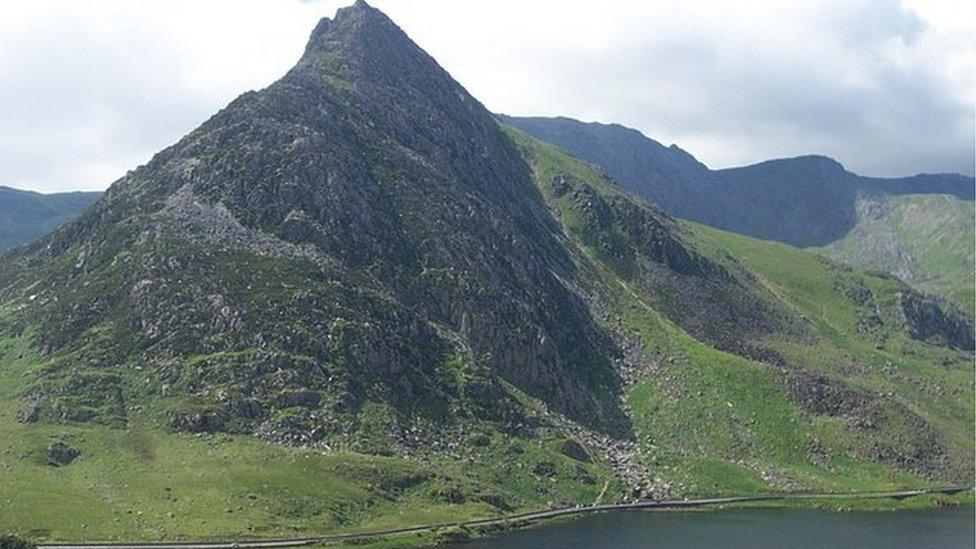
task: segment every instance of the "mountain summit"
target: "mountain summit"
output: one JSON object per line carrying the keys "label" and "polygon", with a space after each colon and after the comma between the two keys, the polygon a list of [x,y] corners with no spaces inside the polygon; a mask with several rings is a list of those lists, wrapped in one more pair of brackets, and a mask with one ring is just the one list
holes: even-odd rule
{"label": "mountain summit", "polygon": [[[212,528],[288,536],[404,520],[437,522],[566,504],[729,491],[762,491],[967,478],[971,471],[972,326],[897,281],[845,269],[797,250],[682,224],[576,158],[504,127],[383,14],[360,2],[319,23],[296,67],[266,89],[243,94],[192,132],[119,180],[80,218],[0,260],[0,450],[9,482],[0,482],[0,528],[13,516],[58,533],[74,527],[85,537],[180,529],[188,539],[221,534]],[[70,512],[33,519],[27,503],[55,490],[68,491]],[[62,517],[82,517],[108,508],[97,533]]]}
{"label": "mountain summit", "polygon": [[[177,428],[259,430],[274,438],[307,442],[356,428],[356,415],[368,401],[440,417],[466,393],[485,410],[505,414],[501,378],[579,421],[613,433],[630,429],[614,395],[619,382],[611,366],[613,346],[580,297],[565,284],[576,268],[518,150],[498,127],[492,116],[383,14],[361,2],[318,24],[299,63],[280,80],[261,92],[247,92],[186,137],[113,185],[100,202],[74,223],[4,264],[5,296],[43,276],[31,315],[46,328],[38,337],[43,348],[73,357],[41,374],[49,388],[79,377],[98,386],[107,372],[136,357],[154,363],[159,383],[194,393],[206,414],[173,409],[172,422]],[[36,389],[31,417],[57,420],[83,418],[125,424],[127,395],[100,385],[85,400],[57,390]],[[93,332],[116,342],[95,368],[79,358]],[[321,411],[313,415],[304,408],[288,419],[289,431],[273,419],[296,391]],[[455,359],[469,364],[460,388],[448,366]],[[212,399],[217,386],[225,396],[223,403]],[[190,355],[208,366],[190,366]]]}

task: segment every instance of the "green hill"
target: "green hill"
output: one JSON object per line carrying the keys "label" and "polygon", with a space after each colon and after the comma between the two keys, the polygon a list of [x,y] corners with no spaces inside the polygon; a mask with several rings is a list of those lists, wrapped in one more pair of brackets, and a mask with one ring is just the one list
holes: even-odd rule
{"label": "green hill", "polygon": [[[763,292],[769,315],[782,315],[777,328],[729,342],[702,332],[698,321],[662,313],[673,298],[642,277],[630,279],[610,262],[599,268],[606,277],[608,315],[644,352],[656,357],[653,367],[627,391],[627,399],[647,460],[665,468],[686,493],[720,493],[725,491],[812,486],[849,487],[904,482],[900,468],[956,461],[963,476],[973,432],[971,422],[971,354],[937,349],[911,338],[913,319],[906,317],[904,303],[918,296],[902,283],[833,264],[811,253],[694,224],[685,224],[686,236],[698,251],[716,259],[748,287]],[[556,151],[537,144],[531,147],[544,150],[530,162],[553,166],[536,173],[571,170],[600,187],[600,176]],[[909,433],[929,422],[928,433],[941,432],[957,446],[939,458],[926,453],[942,444]],[[602,244],[586,244],[593,238],[589,230],[578,232],[579,243],[590,257],[599,257]],[[971,349],[971,327],[958,319],[957,344]],[[885,472],[882,455],[901,466]],[[571,236],[575,223],[565,223]]]}
{"label": "green hill", "polygon": [[959,199],[951,195],[918,195],[862,197],[858,204],[858,222],[850,232],[841,239],[822,248],[823,253],[841,262],[891,273],[923,291],[952,298],[961,306],[971,311],[976,307],[974,296],[976,281],[974,250],[976,235],[974,228],[974,202]]}
{"label": "green hill", "polygon": [[174,145],[119,181],[83,216],[0,260],[0,526],[40,539],[102,540],[265,537],[368,530],[496,515],[548,506],[707,494],[903,487],[973,480],[973,326],[897,281],[845,268],[807,252],[675,220],[568,154],[504,127],[383,14],[360,2],[319,23],[296,67],[265,90],[246,93]]}

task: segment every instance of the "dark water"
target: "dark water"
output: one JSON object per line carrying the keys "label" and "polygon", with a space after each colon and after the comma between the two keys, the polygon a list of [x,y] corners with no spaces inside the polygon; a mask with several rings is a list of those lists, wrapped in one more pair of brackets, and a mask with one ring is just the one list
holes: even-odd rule
{"label": "dark water", "polygon": [[976,539],[973,508],[939,510],[835,513],[825,511],[774,509],[727,510],[712,512],[650,512],[632,511],[591,515],[567,522],[546,524],[530,529],[504,533],[454,546],[458,549],[478,549],[536,548],[543,549],[596,548],[600,549],[677,547],[686,548],[800,549],[817,548],[895,549],[900,548],[956,548],[973,549]]}

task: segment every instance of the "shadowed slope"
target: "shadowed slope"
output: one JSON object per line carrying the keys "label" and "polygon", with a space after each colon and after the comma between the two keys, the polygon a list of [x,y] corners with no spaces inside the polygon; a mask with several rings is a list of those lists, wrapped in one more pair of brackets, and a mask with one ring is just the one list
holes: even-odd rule
{"label": "shadowed slope", "polygon": [[0,255],[12,248],[28,243],[72,219],[78,215],[102,194],[97,192],[86,192],[42,194],[0,186]]}

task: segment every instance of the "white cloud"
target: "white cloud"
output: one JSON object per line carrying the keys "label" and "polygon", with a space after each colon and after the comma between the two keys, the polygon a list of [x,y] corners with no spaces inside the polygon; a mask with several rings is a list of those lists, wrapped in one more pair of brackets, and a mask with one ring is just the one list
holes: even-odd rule
{"label": "white cloud", "polygon": [[[455,0],[377,0],[373,4],[385,11],[490,109],[511,114],[563,115],[625,123],[667,143],[676,142],[714,167],[803,153],[831,154],[853,170],[882,176],[924,171],[973,171],[975,69],[973,7],[946,0],[824,0],[725,2],[698,0],[576,2],[561,0],[462,2]],[[241,92],[269,84],[293,65],[318,17],[331,16],[342,1],[241,0],[115,0],[83,1],[33,0],[6,4],[0,23],[0,183],[41,190],[100,189],[197,125]]]}

